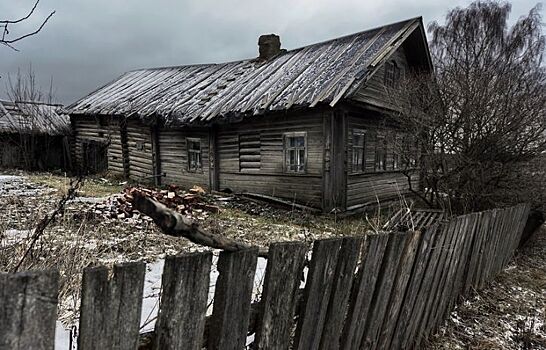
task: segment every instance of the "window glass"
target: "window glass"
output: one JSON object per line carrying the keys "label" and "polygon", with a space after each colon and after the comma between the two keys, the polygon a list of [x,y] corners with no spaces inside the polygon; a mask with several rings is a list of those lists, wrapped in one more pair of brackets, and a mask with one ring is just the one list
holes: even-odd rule
{"label": "window glass", "polygon": [[284,135],[285,141],[285,168],[287,172],[304,173],[306,170],[306,133],[287,133]]}
{"label": "window glass", "polygon": [[202,170],[201,144],[200,139],[187,139],[188,162],[188,171],[195,171]]}

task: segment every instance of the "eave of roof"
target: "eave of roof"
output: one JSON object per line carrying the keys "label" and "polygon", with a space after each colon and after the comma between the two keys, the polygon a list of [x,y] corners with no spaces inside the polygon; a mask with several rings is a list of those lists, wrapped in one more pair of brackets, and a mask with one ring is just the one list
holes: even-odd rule
{"label": "eave of roof", "polygon": [[252,59],[219,64],[209,64],[133,70],[100,88],[68,107],[69,114],[137,115],[144,119],[157,115],[167,124],[176,125],[213,123],[234,116],[247,116],[299,107],[312,107],[322,104],[334,105],[341,99],[349,98],[366,80],[367,76],[397,48],[404,39],[422,24],[420,17],[395,23],[285,52],[266,62]]}
{"label": "eave of roof", "polygon": [[14,102],[0,100],[0,133],[44,134],[53,135],[66,135],[70,134],[70,119],[68,115],[61,112],[62,107],[61,105],[38,102],[18,101]]}

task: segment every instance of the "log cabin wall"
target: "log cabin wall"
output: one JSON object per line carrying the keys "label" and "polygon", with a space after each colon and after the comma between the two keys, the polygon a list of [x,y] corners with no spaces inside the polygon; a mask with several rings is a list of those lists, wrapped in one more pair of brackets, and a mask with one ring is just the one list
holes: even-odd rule
{"label": "log cabin wall", "polygon": [[126,120],[127,142],[127,149],[129,164],[129,178],[139,182],[154,182],[153,148],[153,145],[151,131],[151,127],[144,125],[140,120],[131,118]]}
{"label": "log cabin wall", "polygon": [[[324,134],[323,127],[325,112],[316,111],[311,113],[294,112],[277,116],[259,117],[237,124],[219,126],[217,133],[217,143],[219,188],[224,189],[228,188],[236,192],[248,192],[280,197],[313,207],[322,208],[322,185],[324,150]],[[306,166],[304,171],[300,173],[290,172],[285,162],[285,138],[289,135],[305,135],[306,141],[305,153],[306,161]]]}
{"label": "log cabin wall", "polygon": [[[408,173],[411,179],[412,188],[417,190],[419,185],[419,170],[412,164],[407,166],[403,164],[406,157],[399,154],[405,147],[401,147],[401,142],[409,137],[410,146],[406,147],[416,161],[419,157],[418,149],[411,137],[395,127],[386,123],[377,112],[362,109],[360,112],[350,111],[347,116],[346,162],[347,166],[347,210],[353,210],[370,206],[396,199],[409,192],[409,182],[405,173]],[[363,162],[362,166],[353,158],[358,151],[358,147],[353,147],[358,138],[355,134],[363,134]]]}
{"label": "log cabin wall", "polygon": [[83,146],[85,142],[91,141],[95,141],[100,143],[109,144],[108,149],[108,171],[113,175],[124,175],[123,162],[123,155],[119,119],[120,118],[109,116],[79,116],[76,118],[71,118],[72,128],[73,128],[72,145],[73,147],[72,154],[78,167],[82,167],[84,163]]}
{"label": "log cabin wall", "polygon": [[[192,129],[160,129],[158,139],[161,174],[164,176],[161,181],[164,184],[174,184],[183,186],[189,188],[196,185],[209,189],[209,134],[208,130]],[[188,161],[188,142],[191,140],[199,141],[200,145],[201,163],[201,169],[190,169]]]}

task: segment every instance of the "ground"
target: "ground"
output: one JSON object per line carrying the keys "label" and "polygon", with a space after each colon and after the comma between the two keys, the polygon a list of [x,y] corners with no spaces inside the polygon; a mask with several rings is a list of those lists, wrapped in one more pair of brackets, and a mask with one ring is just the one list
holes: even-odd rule
{"label": "ground", "polygon": [[483,290],[474,292],[469,298],[457,306],[436,336],[432,338],[426,348],[435,350],[474,349],[514,349],[531,350],[546,349],[546,226],[543,226],[518,253],[507,269],[502,272]]}

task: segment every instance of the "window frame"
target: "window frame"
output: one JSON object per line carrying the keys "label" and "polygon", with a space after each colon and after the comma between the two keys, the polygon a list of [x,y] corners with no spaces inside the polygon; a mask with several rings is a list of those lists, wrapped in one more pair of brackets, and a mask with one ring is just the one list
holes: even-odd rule
{"label": "window frame", "polygon": [[[307,174],[308,156],[308,140],[306,131],[300,131],[296,132],[287,132],[283,133],[283,169],[284,173],[292,174],[296,175],[303,174]],[[295,137],[304,137],[304,144],[303,148],[304,152],[303,168],[301,171],[295,170],[291,170],[288,163],[289,159],[289,151],[293,150],[297,151],[301,149],[301,147],[288,147],[288,139]]]}
{"label": "window frame", "polygon": [[[190,172],[196,173],[203,172],[203,161],[202,142],[201,138],[187,137],[186,140],[187,165],[187,171]],[[199,167],[192,168],[191,161],[191,156],[192,152],[199,155]],[[190,148],[191,143],[198,143],[199,145],[199,150],[195,150]]]}
{"label": "window frame", "polygon": [[[353,128],[351,138],[352,136],[351,143],[351,172],[357,174],[366,172],[366,159],[367,135],[367,130],[358,128]],[[362,151],[361,155],[360,164],[359,168],[357,163],[355,167],[355,149],[358,149]],[[355,135],[359,135],[363,138],[363,142],[362,146],[358,145],[357,147],[355,144]]]}

